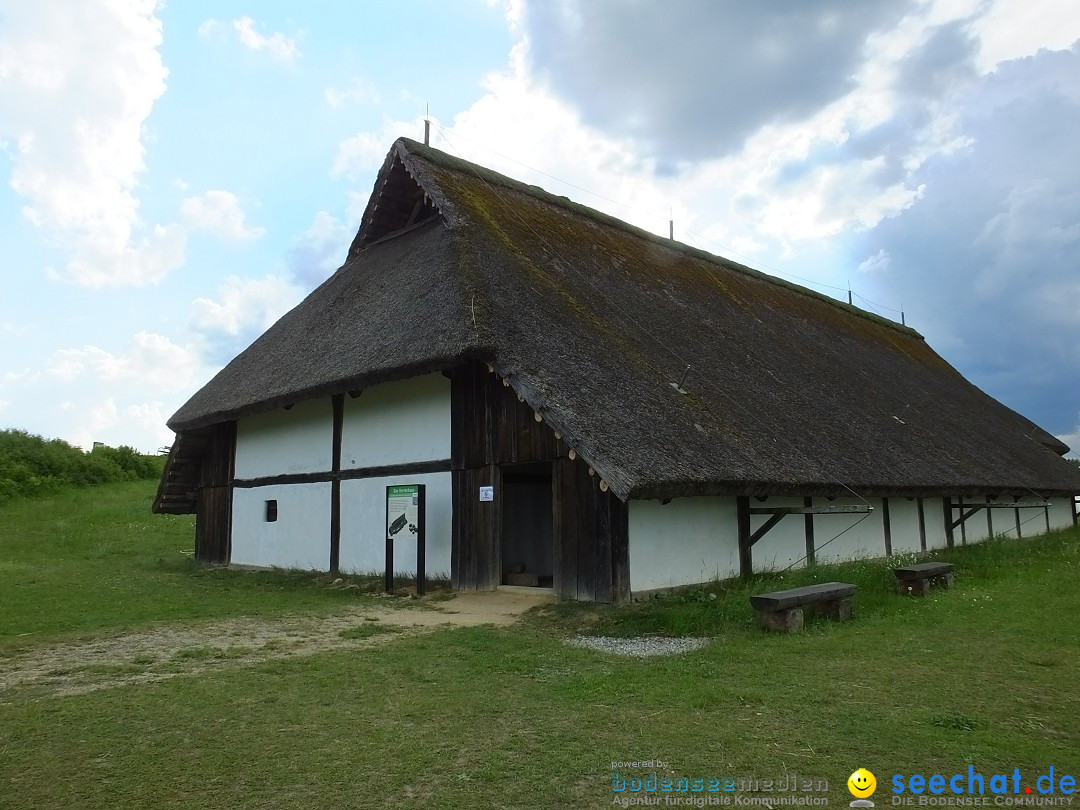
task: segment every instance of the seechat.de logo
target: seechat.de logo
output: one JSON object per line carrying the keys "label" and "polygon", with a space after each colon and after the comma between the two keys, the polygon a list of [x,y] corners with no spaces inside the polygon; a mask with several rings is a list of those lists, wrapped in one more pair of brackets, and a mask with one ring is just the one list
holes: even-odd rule
{"label": "seechat.de logo", "polygon": [[976,771],[973,765],[969,765],[966,773],[924,775],[919,773],[909,775],[897,774],[892,777],[892,805],[909,805],[930,806],[950,804],[1042,807],[1068,805],[1072,803],[1077,787],[1077,778],[1074,774],[1062,773],[1053,767],[1035,777],[1024,777],[1017,767],[1010,773],[984,774]]}
{"label": "seechat.de logo", "polygon": [[850,803],[850,807],[863,808],[873,808],[875,804],[867,799],[875,792],[877,784],[875,776],[868,769],[860,768],[850,775],[847,784],[850,793],[857,799]]}

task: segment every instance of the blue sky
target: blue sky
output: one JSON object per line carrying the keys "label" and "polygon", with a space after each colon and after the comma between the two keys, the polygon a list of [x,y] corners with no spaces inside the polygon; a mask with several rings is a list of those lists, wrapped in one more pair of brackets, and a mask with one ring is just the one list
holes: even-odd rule
{"label": "blue sky", "polygon": [[825,0],[773,3],[601,0],[468,0],[412,3],[154,2],[147,0],[85,0],[39,4],[0,0],[0,221],[5,285],[0,298],[0,424],[88,445],[95,440],[155,449],[172,441],[164,421],[198,386],[339,265],[352,238],[381,160],[399,134],[421,138],[425,105],[430,104],[434,145],[661,233],[674,217],[676,238],[843,298],[849,282],[861,306],[909,323],[974,383],[1076,446],[1080,442],[1080,115],[1080,4],[1067,0]]}

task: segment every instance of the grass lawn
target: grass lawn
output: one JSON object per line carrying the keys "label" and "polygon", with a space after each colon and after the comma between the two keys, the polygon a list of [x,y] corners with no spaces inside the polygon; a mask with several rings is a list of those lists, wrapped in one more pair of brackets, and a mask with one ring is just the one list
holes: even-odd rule
{"label": "grass lawn", "polygon": [[56,640],[57,636],[114,632],[152,623],[247,615],[272,616],[297,612],[330,612],[372,598],[353,590],[327,588],[331,577],[294,572],[241,572],[197,566],[193,560],[194,516],[151,515],[154,482],[141,481],[88,488],[72,488],[60,496],[14,502],[0,508],[0,652],[41,640]]}
{"label": "grass lawn", "polygon": [[[982,544],[948,553],[958,565],[958,587],[920,600],[894,596],[886,566],[872,562],[790,574],[783,583],[839,578],[857,582],[856,619],[851,623],[813,622],[800,636],[769,635],[753,628],[745,591],[778,584],[773,578],[748,586],[716,586],[626,607],[558,606],[513,628],[466,628],[396,636],[371,649],[340,650],[60,698],[29,687],[0,691],[0,807],[55,808],[585,808],[613,806],[612,761],[664,760],[673,778],[827,778],[830,806],[847,806],[846,776],[860,766],[877,774],[876,806],[890,805],[892,774],[1007,773],[1018,767],[1027,787],[1042,773],[1080,775],[1080,639],[1075,618],[1080,610],[1080,535],[1066,531],[1043,539]],[[332,612],[366,596],[331,590],[311,575],[255,575],[194,569],[180,551],[191,548],[191,523],[148,515],[149,489],[145,483],[0,508],[0,627],[9,653],[28,647],[155,622],[176,623],[249,613]],[[685,656],[635,660],[569,647],[561,637],[584,627],[615,635],[635,632],[704,633],[716,640]],[[617,768],[621,776],[647,776],[653,769]]]}

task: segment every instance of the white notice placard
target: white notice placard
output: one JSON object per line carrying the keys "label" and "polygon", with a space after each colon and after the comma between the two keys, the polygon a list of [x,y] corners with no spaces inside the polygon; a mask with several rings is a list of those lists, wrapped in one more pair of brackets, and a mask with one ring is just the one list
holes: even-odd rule
{"label": "white notice placard", "polygon": [[483,486],[479,488],[479,500],[482,502],[494,500],[494,486]]}

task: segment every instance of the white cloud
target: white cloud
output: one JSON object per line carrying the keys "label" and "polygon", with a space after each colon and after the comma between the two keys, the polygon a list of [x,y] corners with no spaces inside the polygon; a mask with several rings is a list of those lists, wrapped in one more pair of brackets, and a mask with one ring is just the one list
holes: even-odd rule
{"label": "white cloud", "polygon": [[351,104],[361,104],[365,103],[378,104],[381,100],[381,95],[376,87],[370,82],[361,78],[353,78],[348,84],[341,88],[328,87],[324,91],[324,96],[328,104],[335,109],[340,109]]}
{"label": "white cloud", "polygon": [[91,237],[80,239],[78,254],[71,259],[63,272],[49,268],[48,275],[55,280],[69,280],[86,287],[143,286],[159,282],[185,261],[187,234],[183,226],[176,224],[154,226],[146,236],[137,241],[118,246],[103,244]]}
{"label": "white cloud", "polygon": [[163,335],[139,331],[121,352],[115,354],[94,345],[58,350],[46,362],[45,376],[63,382],[73,382],[86,377],[104,383],[127,382],[137,383],[144,392],[164,393],[183,390],[193,385],[198,372],[199,360],[191,349],[176,344]]}
{"label": "white cloud", "polygon": [[[263,52],[275,61],[291,64],[301,55],[295,38],[278,32],[267,35],[260,34],[256,29],[256,23],[251,17],[245,16],[228,23],[242,45],[254,52]],[[198,33],[201,38],[209,38],[225,28],[225,24],[215,19],[208,19],[199,26]]]}
{"label": "white cloud", "polygon": [[213,18],[209,18],[201,23],[197,31],[199,38],[207,39],[214,35],[222,26],[221,22]]}
{"label": "white cloud", "polygon": [[1080,39],[1080,4],[1070,0],[996,0],[985,13],[976,19],[970,27],[980,40],[978,66],[983,73],[992,70],[1002,62],[1035,54],[1041,49],[1064,50]]}
{"label": "white cloud", "polygon": [[1068,445],[1070,450],[1066,457],[1075,458],[1080,458],[1080,416],[1078,416],[1076,426],[1071,432],[1057,436],[1058,439]]}
{"label": "white cloud", "polygon": [[[455,119],[447,140],[436,127],[432,144],[521,179],[561,193],[653,231],[666,234],[669,208],[674,208],[677,235],[693,240],[695,229],[704,231],[719,252],[737,244],[764,259],[854,231],[864,231],[910,208],[926,191],[914,176],[929,158],[956,153],[971,145],[950,114],[946,98],[953,84],[964,81],[965,56],[972,48],[953,29],[975,10],[974,0],[941,1],[921,4],[896,26],[870,36],[850,92],[798,119],[763,125],[728,155],[686,163],[663,155],[647,158],[635,138],[585,125],[577,111],[540,76],[530,55],[530,32],[524,24],[520,1],[505,4],[520,39],[512,51],[509,67],[485,78],[485,95]],[[359,133],[340,145],[333,173],[354,176],[377,167],[394,133],[386,126],[379,132]],[[533,171],[497,153],[525,156]],[[563,189],[546,174],[567,179],[580,188]],[[906,84],[918,84],[923,95],[913,94]],[[941,59],[949,70],[937,69]]]}
{"label": "white cloud", "polygon": [[0,333],[18,336],[26,335],[32,328],[27,324],[9,321],[2,321],[0,324]]}
{"label": "white cloud", "polygon": [[11,187],[26,201],[23,216],[72,257],[57,277],[92,286],[153,283],[184,262],[183,233],[171,225],[152,226],[144,237],[135,188],[144,169],[143,126],[156,100],[164,93],[167,72],[161,57],[162,28],[151,0],[118,3],[98,0],[59,7],[55,4],[4,2],[0,54],[0,141],[6,142],[12,159]]}
{"label": "white cloud", "polygon": [[187,198],[183,202],[181,208],[185,220],[191,229],[204,231],[230,241],[243,242],[256,240],[265,234],[264,227],[247,227],[245,214],[236,195],[225,190],[209,190],[200,195]]}
{"label": "white cloud", "polygon": [[351,216],[344,222],[325,211],[318,211],[312,224],[291,246],[288,256],[288,263],[295,279],[308,288],[313,287],[325,279],[344,262],[349,247],[356,233],[359,218],[353,220]]}
{"label": "white cloud", "polygon": [[870,274],[887,272],[891,263],[891,255],[884,249],[880,249],[874,254],[866,259],[858,265],[857,272]]}
{"label": "white cloud", "polygon": [[297,303],[302,297],[303,291],[289,280],[279,276],[269,276],[259,279],[234,277],[229,278],[218,288],[217,300],[199,297],[192,302],[190,323],[200,354],[210,362],[224,364],[230,360]]}
{"label": "white cloud", "polygon": [[423,131],[422,118],[411,122],[399,121],[387,121],[377,132],[364,131],[351,136],[340,143],[332,165],[331,176],[336,177],[344,176],[355,179],[380,167],[391,145],[398,137],[405,136],[414,137]]}
{"label": "white cloud", "polygon": [[85,402],[66,401],[61,404],[61,410],[65,412],[75,421],[75,425],[66,432],[65,440],[89,450],[95,441],[105,441],[106,445],[112,443],[102,438],[105,431],[113,428],[119,423],[120,415],[114,397],[109,397],[91,405]]}
{"label": "white cloud", "polygon": [[64,431],[63,438],[71,443],[89,450],[96,440],[112,446],[123,444],[134,446],[143,452],[153,452],[172,443],[174,435],[166,426],[162,403],[155,401],[118,405],[114,395],[93,403],[70,400],[61,403],[60,411],[70,424]]}

